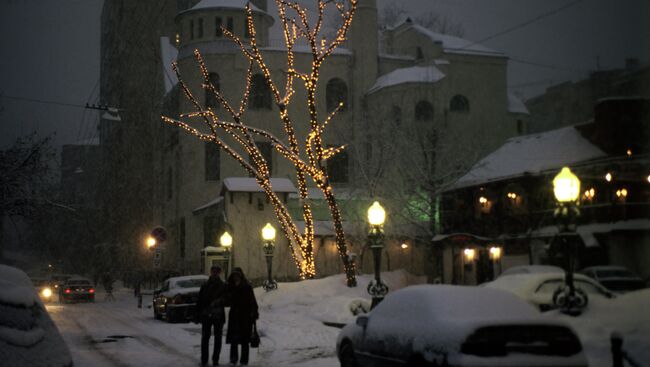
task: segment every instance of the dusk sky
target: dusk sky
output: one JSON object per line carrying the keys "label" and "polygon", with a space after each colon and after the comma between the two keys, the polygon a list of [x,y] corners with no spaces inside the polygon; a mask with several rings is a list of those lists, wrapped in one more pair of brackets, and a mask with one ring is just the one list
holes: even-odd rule
{"label": "dusk sky", "polygon": [[[464,26],[466,39],[480,41],[512,28],[516,29],[483,42],[487,46],[506,53],[511,59],[509,66],[509,85],[521,97],[528,98],[543,92],[547,86],[584,77],[592,70],[624,67],[626,57],[640,58],[642,66],[650,63],[650,1],[646,0],[547,0],[543,1],[521,0],[408,0],[403,3],[413,13],[433,11],[449,17]],[[55,143],[59,145],[95,137],[98,113],[74,106],[31,102],[12,98],[24,98],[78,105],[98,102],[99,56],[101,0],[1,0],[0,5],[0,30],[4,36],[0,40],[3,56],[0,60],[0,94],[11,98],[1,98],[0,105],[3,110],[0,114],[0,147],[6,147],[19,136],[35,131],[42,135],[55,133]],[[566,6],[563,10],[534,21],[537,17]],[[389,0],[379,0],[380,8]]]}

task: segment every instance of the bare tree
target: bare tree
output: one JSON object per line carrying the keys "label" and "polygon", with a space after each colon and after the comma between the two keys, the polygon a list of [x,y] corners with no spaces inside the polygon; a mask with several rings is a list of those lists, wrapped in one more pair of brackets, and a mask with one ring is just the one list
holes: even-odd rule
{"label": "bare tree", "polygon": [[[314,221],[307,184],[309,178],[325,197],[334,226],[337,248],[346,273],[348,286],[356,285],[354,264],[348,260],[345,237],[340,210],[331,185],[326,167],[326,161],[342,151],[345,147],[328,148],[324,141],[324,132],[343,105],[326,116],[320,116],[317,110],[317,88],[322,67],[334,50],[344,42],[357,6],[357,0],[319,0],[314,22],[310,22],[309,10],[295,1],[275,0],[285,40],[286,50],[286,71],[283,89],[273,78],[258,45],[251,7],[247,5],[247,23],[250,40],[245,42],[223,27],[223,32],[239,46],[248,63],[244,95],[238,106],[231,105],[212,83],[202,55],[196,49],[195,56],[204,78],[203,88],[212,93],[225,112],[225,118],[219,117],[214,109],[202,107],[180,74],[178,67],[174,65],[182,90],[195,109],[192,113],[181,114],[182,119],[199,119],[205,128],[197,128],[189,122],[163,117],[164,121],[180,127],[205,141],[213,142],[234,159],[255,179],[272,204],[279,223],[289,243],[290,252],[302,278],[312,278],[316,273],[313,250],[314,242]],[[269,165],[255,142],[254,137],[262,137],[269,140],[273,148],[294,167],[305,226],[304,232],[299,231],[286,206],[273,190],[270,179]],[[247,124],[243,115],[247,108],[253,74],[257,68],[261,71],[279,110],[279,116],[288,144],[269,132]],[[294,84],[301,81],[307,92],[306,108],[309,114],[308,127],[306,136],[298,136],[296,126],[299,122],[288,109],[295,95]],[[306,71],[299,71],[294,61],[294,47],[299,39],[305,40],[311,52],[311,68]],[[327,37],[323,29],[327,8],[337,12],[341,22],[333,37]],[[248,154],[242,154],[225,140],[226,135],[240,148]]]}

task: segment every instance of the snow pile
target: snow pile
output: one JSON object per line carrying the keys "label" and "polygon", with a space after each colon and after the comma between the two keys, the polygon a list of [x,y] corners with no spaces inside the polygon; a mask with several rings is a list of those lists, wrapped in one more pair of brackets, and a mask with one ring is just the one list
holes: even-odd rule
{"label": "snow pile", "polygon": [[24,272],[12,267],[5,265],[0,265],[0,302],[18,306],[31,307],[38,299],[31,281]]}
{"label": "snow pile", "polygon": [[623,348],[634,360],[640,363],[645,363],[650,360],[650,351],[648,347],[650,339],[650,315],[648,311],[650,304],[650,289],[638,290],[613,299],[591,297],[588,307],[580,317],[570,317],[554,311],[555,316],[563,319],[573,326],[582,342],[591,367],[611,366],[611,350],[610,337],[613,332],[617,332],[623,336]]}
{"label": "snow pile", "polygon": [[369,94],[391,86],[408,83],[436,83],[445,77],[445,74],[440,71],[436,66],[415,66],[411,67],[397,69],[378,78],[374,85],[368,90]]}

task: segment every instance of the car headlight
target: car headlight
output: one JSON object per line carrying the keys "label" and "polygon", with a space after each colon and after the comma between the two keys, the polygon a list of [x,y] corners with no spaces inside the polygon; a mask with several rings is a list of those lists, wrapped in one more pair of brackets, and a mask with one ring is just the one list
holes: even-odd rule
{"label": "car headlight", "polygon": [[43,289],[41,293],[43,297],[48,298],[50,298],[52,295],[52,290],[48,287],[47,287]]}

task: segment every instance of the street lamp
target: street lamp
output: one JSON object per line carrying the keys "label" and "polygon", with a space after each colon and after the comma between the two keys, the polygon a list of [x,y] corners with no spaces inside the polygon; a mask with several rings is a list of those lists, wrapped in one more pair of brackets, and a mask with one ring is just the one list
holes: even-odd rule
{"label": "street lamp", "polygon": [[225,270],[227,274],[229,272],[230,260],[231,251],[233,240],[232,236],[230,235],[228,231],[225,231],[219,239],[221,247],[222,247],[223,251],[222,253],[225,261],[228,267],[229,268]]}
{"label": "street lamp", "polygon": [[581,290],[575,288],[573,272],[575,257],[572,241],[567,241],[567,237],[572,236],[576,230],[576,220],[581,215],[577,205],[577,201],[580,195],[580,180],[568,167],[564,167],[558,175],[553,179],[554,194],[558,204],[554,214],[558,224],[559,233],[559,237],[565,246],[567,255],[565,286],[556,290],[553,296],[553,300],[556,305],[561,308],[563,312],[576,315],[580,313],[580,309],[586,306],[588,299],[585,293]]}
{"label": "street lamp", "polygon": [[151,236],[149,236],[146,240],[146,245],[149,250],[153,249],[156,246],[157,242],[155,238]]}
{"label": "street lamp", "polygon": [[262,233],[264,254],[266,258],[267,266],[267,280],[264,281],[262,287],[267,291],[274,290],[278,288],[277,282],[273,280],[272,273],[272,262],[274,253],[276,232],[275,228],[268,222],[263,228],[261,232]]}
{"label": "street lamp", "polygon": [[[492,246],[489,250],[489,256],[490,258],[493,262],[493,275],[495,279],[497,275],[501,273],[501,262],[500,262],[502,255],[502,248],[497,246]],[[498,266],[498,273],[497,270],[497,264]]]}
{"label": "street lamp", "polygon": [[381,273],[381,253],[384,247],[384,234],[383,225],[385,221],[386,215],[384,208],[376,200],[368,210],[368,221],[371,227],[368,235],[369,244],[373,254],[374,264],[375,279],[368,284],[367,292],[372,296],[371,309],[375,307],[384,297],[388,292],[388,288],[381,280],[380,271]]}

